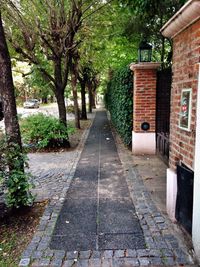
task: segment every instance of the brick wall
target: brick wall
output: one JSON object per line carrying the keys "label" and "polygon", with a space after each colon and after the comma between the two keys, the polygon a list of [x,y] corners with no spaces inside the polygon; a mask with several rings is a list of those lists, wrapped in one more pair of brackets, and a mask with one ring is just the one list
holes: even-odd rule
{"label": "brick wall", "polygon": [[149,122],[150,124],[150,128],[147,132],[155,132],[155,124],[156,102],[156,71],[154,68],[153,70],[149,69],[136,69],[134,73],[134,109],[133,128],[134,132],[143,132],[141,129],[141,123],[144,122]]}
{"label": "brick wall", "polygon": [[[170,159],[169,163],[171,168],[175,170],[176,168],[176,164],[181,160],[184,164],[193,169],[194,160],[195,142],[195,131],[196,127],[195,123],[196,119],[196,101],[197,97],[198,75],[198,64],[196,64],[200,62],[200,20],[176,36],[173,40],[173,66],[172,70],[173,76],[172,81],[171,104],[170,132]],[[192,105],[191,122],[191,126],[190,131],[183,130],[178,127],[179,123],[179,116],[181,105],[181,91],[185,88],[192,88]]]}

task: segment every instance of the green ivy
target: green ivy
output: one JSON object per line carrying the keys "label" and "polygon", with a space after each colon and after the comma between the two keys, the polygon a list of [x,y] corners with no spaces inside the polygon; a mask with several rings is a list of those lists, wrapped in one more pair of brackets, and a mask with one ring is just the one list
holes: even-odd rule
{"label": "green ivy", "polygon": [[117,131],[120,135],[127,146],[131,146],[132,136],[133,112],[133,75],[129,67],[123,67],[114,72],[109,82],[108,81],[107,91],[105,97],[106,106],[109,111],[111,116],[111,120]]}

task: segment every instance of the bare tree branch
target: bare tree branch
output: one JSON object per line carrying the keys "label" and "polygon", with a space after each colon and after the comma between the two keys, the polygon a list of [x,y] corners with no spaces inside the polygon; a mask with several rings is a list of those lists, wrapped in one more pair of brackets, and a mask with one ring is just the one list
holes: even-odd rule
{"label": "bare tree branch", "polygon": [[89,5],[83,10],[82,14],[85,14],[92,6],[92,5],[96,3],[96,0],[95,0],[93,1],[92,1],[90,5]]}
{"label": "bare tree branch", "polygon": [[82,21],[89,17],[103,8],[113,1],[114,0],[109,0],[107,3],[101,6],[97,9],[90,13],[84,17],[83,17],[81,21]]}
{"label": "bare tree branch", "polygon": [[22,77],[25,77],[30,75],[34,72],[33,71],[27,72],[29,73],[24,73],[21,71],[13,69],[12,71],[18,73],[22,75]]}

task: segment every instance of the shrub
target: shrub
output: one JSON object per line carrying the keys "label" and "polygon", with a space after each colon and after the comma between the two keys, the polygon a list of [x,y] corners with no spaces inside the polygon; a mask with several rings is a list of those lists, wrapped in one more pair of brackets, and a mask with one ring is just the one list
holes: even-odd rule
{"label": "shrub", "polygon": [[17,144],[11,143],[8,146],[5,138],[2,138],[0,142],[0,178],[2,185],[4,184],[5,190],[6,202],[6,206],[14,208],[18,208],[26,206],[31,206],[33,202],[34,198],[30,191],[32,185],[29,183],[30,173],[26,173],[22,170],[24,170],[24,166],[28,167],[26,154],[22,153],[20,149]]}
{"label": "shrub", "polygon": [[116,129],[122,138],[125,144],[129,146],[131,145],[132,137],[133,112],[133,75],[128,67],[123,67],[113,73],[111,78],[108,83],[107,90],[105,97],[106,108],[110,111],[111,116],[111,120]]}
{"label": "shrub", "polygon": [[68,105],[66,109],[67,113],[74,113],[74,106],[72,105]]}
{"label": "shrub", "polygon": [[48,116],[41,113],[35,115],[31,115],[21,121],[20,125],[22,136],[23,142],[26,144],[31,144],[40,149],[43,148],[56,148],[61,147],[64,142],[64,140],[68,140],[68,135],[72,134],[75,130],[72,126],[68,125],[68,127],[67,127],[63,124],[56,118],[52,116]]}

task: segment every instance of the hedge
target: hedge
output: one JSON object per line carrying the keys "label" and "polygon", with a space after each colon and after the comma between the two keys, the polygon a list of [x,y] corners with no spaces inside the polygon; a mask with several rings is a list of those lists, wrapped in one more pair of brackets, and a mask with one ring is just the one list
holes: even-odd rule
{"label": "hedge", "polygon": [[128,146],[131,146],[132,137],[133,111],[133,75],[129,67],[123,67],[112,73],[112,75],[108,83],[107,87],[107,91],[105,97],[106,106],[109,111],[111,116],[111,120],[115,128],[122,138],[124,143]]}

